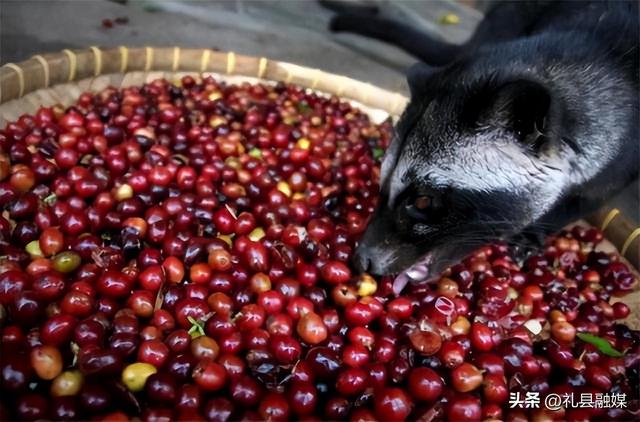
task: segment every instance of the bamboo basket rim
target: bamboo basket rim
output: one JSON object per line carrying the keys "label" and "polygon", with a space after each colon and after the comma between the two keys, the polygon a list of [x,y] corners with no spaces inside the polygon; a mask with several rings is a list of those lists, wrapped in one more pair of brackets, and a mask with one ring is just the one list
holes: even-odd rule
{"label": "bamboo basket rim", "polygon": [[10,100],[21,98],[25,95],[39,89],[52,87],[57,84],[68,83],[112,73],[128,73],[139,71],[150,73],[156,71],[197,73],[201,74],[216,73],[222,76],[243,76],[267,81],[293,83],[310,89],[356,102],[385,112],[392,116],[399,116],[408,102],[408,98],[400,93],[391,91],[345,76],[287,62],[202,48],[160,47],[150,47],[130,48],[125,46],[103,49],[94,46],[87,49],[75,50],[66,49],[61,52],[36,55],[19,63],[6,63],[0,69],[0,105]]}
{"label": "bamboo basket rim", "polygon": [[[159,47],[129,47],[101,48],[93,46],[85,49],[66,49],[61,52],[36,55],[20,63],[6,63],[0,67],[0,127],[24,113],[56,100],[56,95],[51,95],[52,91],[61,94],[65,89],[76,88],[75,93],[79,94],[81,89],[95,89],[98,85],[92,84],[102,77],[112,75],[122,75],[120,81],[121,87],[126,81],[126,77],[137,72],[153,79],[171,74],[213,74],[225,79],[236,77],[250,78],[261,81],[293,83],[312,90],[331,95],[335,95],[364,107],[366,112],[380,111],[396,119],[409,101],[406,96],[349,77],[286,62],[203,48]],[[590,224],[601,229],[605,236],[635,269],[640,269],[640,227],[636,227],[615,208],[605,207],[586,219]]]}

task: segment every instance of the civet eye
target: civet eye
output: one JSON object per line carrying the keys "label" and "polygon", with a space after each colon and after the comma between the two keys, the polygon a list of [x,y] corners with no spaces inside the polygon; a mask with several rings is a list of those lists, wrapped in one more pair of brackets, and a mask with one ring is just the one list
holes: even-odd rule
{"label": "civet eye", "polygon": [[424,211],[424,210],[428,209],[431,204],[431,198],[427,196],[418,196],[414,201],[414,207],[418,210]]}
{"label": "civet eye", "polygon": [[408,216],[415,220],[422,221],[426,221],[428,216],[428,212],[432,206],[432,198],[425,195],[421,195],[413,198],[409,198],[406,203],[406,212]]}

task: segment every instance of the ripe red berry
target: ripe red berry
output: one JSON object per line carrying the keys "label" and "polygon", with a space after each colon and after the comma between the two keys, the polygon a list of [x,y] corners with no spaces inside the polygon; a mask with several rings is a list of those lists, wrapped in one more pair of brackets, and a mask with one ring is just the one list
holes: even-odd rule
{"label": "ripe red berry", "polygon": [[205,391],[217,391],[221,389],[225,386],[227,379],[226,369],[222,365],[206,359],[199,362],[197,366],[193,369],[192,376],[197,385]]}
{"label": "ripe red berry", "polygon": [[165,344],[158,340],[148,340],[142,342],[139,347],[137,357],[139,362],[149,363],[157,368],[161,368],[168,361],[170,350]]}
{"label": "ripe red berry", "polygon": [[436,401],[442,394],[444,386],[442,379],[436,372],[429,368],[423,367],[419,367],[414,369],[410,372],[408,384],[410,393],[418,400],[428,402],[430,403]]}
{"label": "ripe red berry", "polygon": [[323,342],[327,337],[328,333],[327,328],[320,316],[312,312],[309,312],[301,316],[301,317],[298,321],[296,329],[298,334],[303,341],[309,344],[317,344]]}
{"label": "ripe red berry", "polygon": [[458,395],[453,397],[447,406],[446,413],[448,419],[458,421],[480,421],[482,418],[482,411],[480,398],[468,395]]}
{"label": "ripe red berry", "polygon": [[305,416],[311,414],[315,410],[318,400],[318,395],[316,387],[312,383],[299,381],[293,383],[290,387],[288,393],[290,407],[293,413],[299,416]]}
{"label": "ripe red berry", "polygon": [[321,270],[321,274],[323,279],[329,283],[333,284],[337,284],[347,282],[351,277],[351,272],[349,268],[343,263],[338,261],[330,261],[323,266]]}
{"label": "ripe red berry", "polygon": [[497,374],[484,374],[483,389],[483,395],[488,401],[499,404],[506,402],[509,393],[504,376]]}
{"label": "ripe red berry", "polygon": [[53,346],[44,345],[33,348],[30,353],[30,362],[37,375],[44,380],[52,380],[62,372],[63,366],[63,360],[61,355],[57,348]]}
{"label": "ripe red berry", "polygon": [[453,341],[447,341],[442,344],[439,352],[439,356],[441,360],[445,367],[452,369],[457,367],[463,363],[465,359],[465,353],[462,347],[457,343]]}
{"label": "ripe red berry", "polygon": [[257,410],[263,420],[282,421],[288,420],[290,411],[289,403],[283,395],[273,392],[268,392],[262,399]]}
{"label": "ripe red berry", "polygon": [[406,420],[411,412],[413,404],[408,395],[401,388],[386,388],[376,395],[374,405],[376,417],[381,420],[394,421],[401,421]]}
{"label": "ripe red berry", "polygon": [[362,368],[348,368],[341,372],[338,376],[336,383],[336,388],[339,394],[346,396],[353,396],[361,393],[367,387],[367,374]]}
{"label": "ripe red berry", "polygon": [[[553,235],[521,265],[505,243],[482,246],[434,277],[437,283],[409,283],[400,296],[394,295],[394,277],[352,273],[352,256],[379,201],[380,156],[393,137],[390,120],[378,124],[350,103],[290,84],[232,84],[204,75],[186,76],[173,83],[160,79],[140,85],[81,93],[74,106],[43,108],[7,123],[0,131],[0,346],[0,387],[15,403],[0,407],[0,419],[232,420],[422,420],[629,419],[625,409],[562,409],[557,412],[508,408],[509,393],[519,390],[546,393],[626,393],[633,404],[636,373],[628,368],[638,354],[637,336],[623,321],[635,310],[616,299],[635,288],[636,276],[619,256],[601,251],[602,232],[579,226]],[[625,355],[618,358],[608,356],[579,333],[595,335]]]}
{"label": "ripe red berry", "polygon": [[470,337],[471,343],[473,349],[481,352],[485,352],[490,351],[493,347],[493,334],[491,329],[484,324],[476,322],[471,325]]}

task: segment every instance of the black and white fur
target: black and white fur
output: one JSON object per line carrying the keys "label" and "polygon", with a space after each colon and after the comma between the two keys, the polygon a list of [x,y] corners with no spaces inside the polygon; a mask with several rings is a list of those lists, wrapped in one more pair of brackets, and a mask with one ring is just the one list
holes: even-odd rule
{"label": "black and white fur", "polygon": [[408,272],[412,279],[433,275],[482,244],[500,237],[521,244],[524,239],[537,239],[603,204],[608,198],[639,177],[639,3],[623,1],[556,2],[499,2],[485,17],[468,43],[458,46],[438,41],[401,23],[378,18],[371,9],[346,8],[340,3],[324,2],[343,12],[332,20],[332,29],[362,33],[400,46],[426,63],[414,66],[409,73],[411,101],[396,127],[396,135],[382,163],[380,203],[356,252],[356,264],[362,270],[377,274]]}

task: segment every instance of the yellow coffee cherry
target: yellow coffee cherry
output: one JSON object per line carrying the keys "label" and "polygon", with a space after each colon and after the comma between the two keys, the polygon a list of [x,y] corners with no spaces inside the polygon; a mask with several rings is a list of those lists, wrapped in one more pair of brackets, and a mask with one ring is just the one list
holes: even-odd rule
{"label": "yellow coffee cherry", "polygon": [[369,296],[375,293],[377,289],[377,283],[373,277],[365,273],[361,275],[358,281],[357,287],[358,287],[357,291],[358,295],[364,297]]}
{"label": "yellow coffee cherry", "polygon": [[50,391],[52,396],[58,397],[63,396],[74,396],[79,393],[83,385],[84,378],[82,373],[78,370],[72,370],[68,371],[65,371],[59,374],[52,382]]}
{"label": "yellow coffee cherry", "polygon": [[148,363],[136,362],[125,367],[122,373],[122,381],[128,389],[134,392],[141,391],[144,387],[148,377],[157,372],[156,367]]}
{"label": "yellow coffee cherry", "polygon": [[229,235],[218,235],[217,238],[223,241],[229,245],[229,247],[232,247],[233,245],[233,241],[231,236]]}
{"label": "yellow coffee cherry", "polygon": [[277,190],[278,190],[282,193],[288,197],[291,197],[292,193],[292,191],[290,185],[285,181],[281,181],[277,183]]}
{"label": "yellow coffee cherry", "polygon": [[259,227],[258,227],[254,229],[247,235],[250,240],[255,242],[260,240],[265,236],[265,232],[263,228]]}
{"label": "yellow coffee cherry", "polygon": [[309,149],[311,144],[310,140],[306,138],[301,138],[297,141],[296,146],[297,148],[304,149]]}

